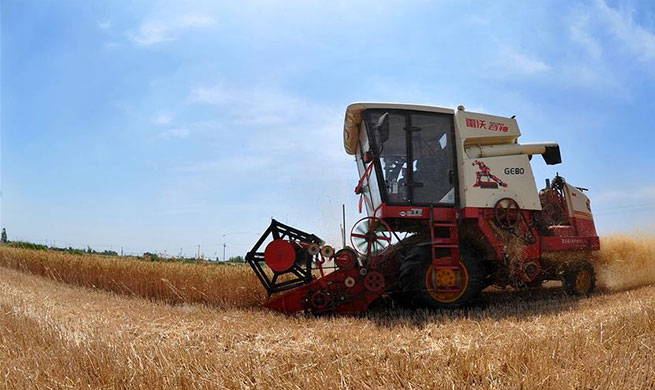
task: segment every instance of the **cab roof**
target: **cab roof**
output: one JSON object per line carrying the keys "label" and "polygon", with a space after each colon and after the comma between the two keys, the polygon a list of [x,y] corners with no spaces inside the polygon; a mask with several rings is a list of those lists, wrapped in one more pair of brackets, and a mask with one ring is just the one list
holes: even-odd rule
{"label": "cab roof", "polygon": [[344,123],[344,147],[347,153],[353,155],[356,153],[359,136],[359,124],[361,121],[361,113],[367,109],[395,109],[408,110],[449,114],[454,114],[454,109],[435,106],[412,104],[376,102],[356,102],[350,104],[347,108]]}

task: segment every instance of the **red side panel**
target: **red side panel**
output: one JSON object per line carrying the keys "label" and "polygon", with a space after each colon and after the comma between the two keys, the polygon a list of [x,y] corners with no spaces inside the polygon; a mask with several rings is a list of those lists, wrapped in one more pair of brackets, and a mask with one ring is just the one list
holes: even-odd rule
{"label": "red side panel", "polygon": [[[477,220],[477,224],[484,235],[487,241],[492,247],[496,255],[496,259],[502,259],[505,255],[505,244],[499,239],[496,231],[492,226],[494,219],[494,211],[490,208],[464,208],[462,211],[462,217]],[[521,236],[525,236],[531,232],[534,239],[533,244],[526,244],[523,254],[523,258],[528,259],[538,259],[540,256],[540,245],[538,232],[534,229],[529,227],[532,222],[531,212],[523,209],[522,214],[522,221],[518,233]]]}
{"label": "red side panel", "polygon": [[571,219],[572,225],[576,226],[578,236],[584,236],[586,237],[597,236],[595,225],[593,219],[585,216],[577,216]]}
{"label": "red side panel", "polygon": [[[378,286],[380,289],[371,289],[366,280],[366,276],[362,275],[359,268],[347,270],[337,270],[320,278],[314,280],[310,283],[282,293],[271,298],[263,304],[264,307],[285,313],[290,314],[307,310],[317,313],[326,312],[331,312],[345,314],[352,314],[366,311],[369,305],[384,292],[384,285]],[[312,306],[311,299],[312,294],[318,292],[325,294],[328,300],[325,305],[319,308]],[[350,276],[354,281],[354,285],[348,289],[345,282]]]}
{"label": "red side panel", "polygon": [[567,237],[575,235],[575,231],[574,227],[570,226],[561,226],[555,225],[557,226],[549,226],[548,229],[552,234],[554,236],[562,237],[561,236]]}
{"label": "red side panel", "polygon": [[[383,203],[380,207],[376,217],[386,219],[402,218],[403,219],[430,219],[430,207],[414,206],[390,206]],[[434,221],[450,221],[456,219],[457,213],[457,207],[434,207]]]}
{"label": "red side panel", "polygon": [[599,250],[600,248],[599,237],[585,237],[571,236],[569,237],[541,237],[541,247],[543,251],[556,251],[579,250]]}

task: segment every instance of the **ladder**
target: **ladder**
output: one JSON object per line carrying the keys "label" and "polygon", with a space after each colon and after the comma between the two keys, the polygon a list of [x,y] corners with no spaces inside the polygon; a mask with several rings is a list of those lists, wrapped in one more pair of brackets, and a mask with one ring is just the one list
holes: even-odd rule
{"label": "ladder", "polygon": [[[432,262],[435,272],[441,269],[449,269],[458,273],[462,271],[460,264],[460,252],[458,234],[457,214],[454,212],[448,213],[446,218],[435,221],[435,209],[432,205],[430,208],[430,226],[431,242]],[[444,286],[437,289],[437,292],[458,292],[462,290],[462,286]],[[457,279],[461,280],[461,277]]]}

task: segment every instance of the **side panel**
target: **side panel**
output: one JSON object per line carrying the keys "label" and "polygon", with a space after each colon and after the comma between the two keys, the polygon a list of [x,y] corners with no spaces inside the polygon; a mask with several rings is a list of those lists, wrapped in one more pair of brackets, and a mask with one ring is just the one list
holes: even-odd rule
{"label": "side panel", "polygon": [[523,210],[541,210],[541,204],[537,193],[533,174],[528,157],[523,155],[509,156],[470,159],[464,156],[460,170],[463,172],[463,180],[460,185],[466,200],[465,207],[476,207],[485,208],[494,207],[497,201],[506,197],[514,199]]}
{"label": "side panel", "polygon": [[460,199],[461,207],[484,208],[493,207],[499,199],[506,197],[514,199],[523,210],[542,210],[528,156],[520,155],[480,158],[470,158],[465,151],[465,146],[474,145],[515,144],[520,134],[517,122],[513,119],[462,111],[457,111],[455,118],[455,127],[457,150]]}
{"label": "side panel", "polygon": [[565,188],[565,192],[567,200],[567,204],[569,211],[569,217],[576,228],[578,236],[595,236],[597,235],[591,211],[591,207],[589,198],[584,193],[573,186],[566,184]]}
{"label": "side panel", "polygon": [[588,197],[584,193],[573,186],[566,184],[565,191],[567,196],[567,200],[569,212],[569,217],[582,218],[592,219],[590,202]]}

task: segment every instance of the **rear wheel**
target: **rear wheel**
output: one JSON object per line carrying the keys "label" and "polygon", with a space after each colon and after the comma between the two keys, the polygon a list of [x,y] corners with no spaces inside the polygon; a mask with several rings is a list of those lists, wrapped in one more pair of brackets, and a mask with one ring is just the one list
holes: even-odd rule
{"label": "rear wheel", "polygon": [[433,266],[431,249],[428,245],[412,249],[402,264],[400,270],[400,284],[404,303],[414,306],[420,306],[432,308],[455,308],[471,303],[480,293],[483,288],[484,269],[480,261],[468,251],[462,250],[461,270],[455,270],[443,268],[437,269]]}
{"label": "rear wheel", "polygon": [[593,292],[595,288],[595,282],[596,282],[594,270],[590,263],[584,262],[583,264],[575,266],[564,273],[562,279],[564,288],[567,293],[571,295],[587,295]]}

